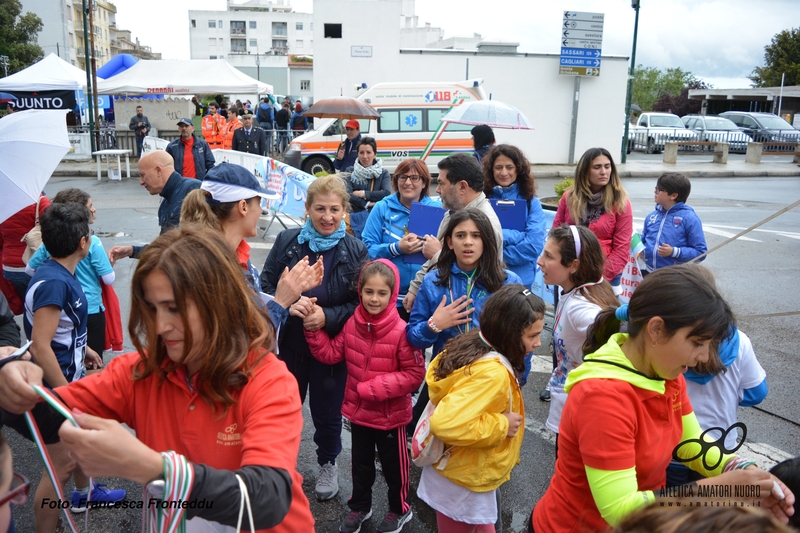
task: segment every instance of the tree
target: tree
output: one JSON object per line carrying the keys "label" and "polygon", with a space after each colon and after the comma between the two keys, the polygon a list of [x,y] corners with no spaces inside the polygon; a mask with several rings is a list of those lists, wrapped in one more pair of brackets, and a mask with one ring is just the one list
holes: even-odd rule
{"label": "tree", "polygon": [[644,112],[654,110],[654,105],[659,98],[665,95],[671,98],[679,96],[683,89],[689,87],[690,83],[698,82],[694,75],[679,68],[670,68],[663,72],[657,68],[638,65],[634,71],[634,77],[632,97],[632,102],[640,106]]}
{"label": "tree", "polygon": [[653,106],[653,111],[668,112],[681,116],[689,114],[696,114],[700,112],[702,104],[701,100],[688,99],[689,90],[694,89],[710,89],[712,87],[702,81],[696,79],[689,82],[687,86],[681,89],[680,93],[676,96],[671,96],[665,93],[660,96]]}
{"label": "tree", "polygon": [[8,56],[9,60],[8,71],[9,75],[25,68],[41,59],[44,55],[42,48],[36,43],[37,37],[43,26],[41,19],[35,14],[30,12],[20,15],[22,11],[22,6],[19,0],[0,0],[0,55]]}
{"label": "tree", "polygon": [[755,67],[753,72],[749,78],[753,83],[753,87],[777,87],[781,85],[782,74],[786,75],[784,85],[789,86],[800,85],[800,28],[794,28],[777,33],[773,38],[770,45],[765,46],[764,62],[766,66],[760,67]]}

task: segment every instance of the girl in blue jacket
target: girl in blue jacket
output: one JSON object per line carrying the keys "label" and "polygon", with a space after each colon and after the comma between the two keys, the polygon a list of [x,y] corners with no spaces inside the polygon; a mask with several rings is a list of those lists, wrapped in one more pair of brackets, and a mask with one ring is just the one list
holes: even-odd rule
{"label": "girl in blue jacket", "polygon": [[492,148],[483,159],[484,193],[488,199],[517,200],[526,202],[527,213],[524,231],[503,228],[503,259],[509,269],[519,275],[524,285],[530,288],[535,278],[535,264],[543,249],[546,231],[545,217],[539,200],[535,197],[536,187],[533,173],[529,162],[521,150],[509,144],[501,144]]}
{"label": "girl in blue jacket", "polygon": [[399,271],[400,279],[398,298],[396,304],[401,317],[408,321],[409,315],[402,306],[402,302],[408,290],[410,284],[423,264],[405,262],[405,256],[421,251],[424,240],[415,234],[407,232],[412,203],[417,202],[430,206],[441,205],[429,196],[431,177],[426,164],[421,159],[406,159],[398,165],[392,178],[392,187],[396,194],[390,195],[377,202],[370,213],[362,234],[362,240],[367,247],[371,259],[385,258],[391,260]]}
{"label": "girl in blue jacket", "polygon": [[445,232],[444,243],[436,268],[425,275],[414,303],[406,330],[409,342],[416,348],[425,349],[433,345],[433,355],[440,352],[447,340],[479,326],[478,319],[483,304],[487,298],[506,283],[522,283],[518,275],[502,268],[502,263],[492,227],[487,216],[478,209],[466,208],[452,213]]}

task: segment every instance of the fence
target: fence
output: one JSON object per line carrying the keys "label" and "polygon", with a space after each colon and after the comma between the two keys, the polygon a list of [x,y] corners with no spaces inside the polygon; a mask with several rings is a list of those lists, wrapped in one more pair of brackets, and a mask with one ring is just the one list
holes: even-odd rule
{"label": "fence", "polygon": [[[131,150],[132,156],[136,157],[140,156],[134,132],[129,130],[118,130],[114,128],[106,127],[102,127],[97,130],[99,130],[100,143],[96,150],[115,149],[120,149]],[[163,130],[158,132],[158,136],[166,141],[170,141],[179,138],[179,131]],[[68,132],[72,134],[88,134],[89,130],[88,126],[68,126]]]}

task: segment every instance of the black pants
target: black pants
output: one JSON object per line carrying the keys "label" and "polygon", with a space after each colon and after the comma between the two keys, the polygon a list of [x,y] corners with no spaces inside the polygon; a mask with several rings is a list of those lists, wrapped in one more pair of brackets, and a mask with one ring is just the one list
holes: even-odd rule
{"label": "black pants", "polygon": [[317,454],[318,464],[334,463],[342,448],[341,441],[342,419],[341,412],[347,375],[345,362],[329,365],[323,364],[310,355],[294,355],[290,357],[281,357],[286,351],[282,350],[279,356],[285,363],[298,382],[301,403],[305,402],[306,391],[309,395],[309,406],[315,430],[314,441],[317,446]]}
{"label": "black pants", "polygon": [[105,346],[106,323],[104,311],[100,311],[100,312],[88,315],[87,328],[87,345],[96,352],[102,359]]}
{"label": "black pants", "polygon": [[389,430],[380,430],[352,423],[351,427],[352,443],[352,471],[353,493],[347,504],[352,511],[367,512],[372,508],[372,488],[376,478],[375,457],[376,446],[388,489],[389,511],[399,514],[405,514],[411,508],[408,502],[410,461],[407,449],[405,425]]}

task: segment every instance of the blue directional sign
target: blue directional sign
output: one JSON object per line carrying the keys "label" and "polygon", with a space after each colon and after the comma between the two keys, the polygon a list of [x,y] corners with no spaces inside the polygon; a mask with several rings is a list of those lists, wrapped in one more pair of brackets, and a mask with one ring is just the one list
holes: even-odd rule
{"label": "blue directional sign", "polygon": [[559,74],[589,76],[599,76],[601,63],[604,14],[596,13],[569,11],[564,11],[564,15],[561,25],[561,46]]}
{"label": "blue directional sign", "polygon": [[560,65],[565,66],[570,66],[601,67],[601,59],[584,58],[566,57],[560,57]]}

